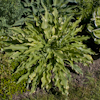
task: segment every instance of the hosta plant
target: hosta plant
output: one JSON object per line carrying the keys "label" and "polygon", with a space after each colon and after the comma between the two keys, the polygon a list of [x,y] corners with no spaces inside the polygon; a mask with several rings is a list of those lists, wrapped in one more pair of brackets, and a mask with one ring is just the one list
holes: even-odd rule
{"label": "hosta plant", "polygon": [[19,58],[21,61],[18,66],[16,71],[14,72],[16,73],[22,70],[26,69],[27,71],[26,73],[19,78],[17,83],[21,82],[22,80],[27,79],[27,86],[32,85],[31,90],[32,94],[36,89],[39,83],[41,82],[41,87],[42,89],[46,89],[48,91],[53,85],[59,88],[59,91],[63,92],[61,93],[67,96],[69,87],[68,82],[69,78],[71,77],[70,72],[70,70],[64,65],[70,65],[73,70],[79,74],[82,74],[82,70],[80,68],[76,63],[81,62],[84,64],[88,64],[92,62],[92,57],[88,54],[93,54],[93,52],[85,46],[82,42],[83,40],[87,40],[89,38],[86,36],[80,36],[76,34],[82,30],[82,25],[80,28],[79,25],[78,25],[81,19],[81,18],[75,22],[71,22],[72,16],[68,17],[67,15],[63,16],[61,14],[60,15],[58,10],[54,7],[52,12],[49,12],[46,8],[42,1],[42,4],[45,10],[45,14],[43,16],[41,13],[41,18],[36,17],[38,16],[33,15],[34,17],[35,23],[31,22],[26,22],[27,27],[26,25],[25,29],[22,29],[18,27],[14,27],[11,29],[13,33],[13,35],[8,36],[12,39],[11,41],[7,41],[8,46],[3,49],[7,52],[5,53],[10,56],[10,61],[16,60],[16,62]]}
{"label": "hosta plant", "polygon": [[94,11],[93,15],[93,19],[92,17],[91,20],[90,24],[88,24],[88,30],[91,34],[94,39],[95,43],[100,44],[100,7],[99,7]]}

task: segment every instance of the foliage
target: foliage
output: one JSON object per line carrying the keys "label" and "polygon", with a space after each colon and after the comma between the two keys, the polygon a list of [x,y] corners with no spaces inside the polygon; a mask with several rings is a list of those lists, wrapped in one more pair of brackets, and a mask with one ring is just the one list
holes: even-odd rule
{"label": "foliage", "polygon": [[[60,14],[62,14],[63,17],[66,13],[68,16],[75,15],[78,11],[76,8],[76,4],[77,4],[76,0],[69,0],[71,1],[67,0],[61,0],[63,1],[55,0],[43,0],[43,1],[46,6],[48,11],[52,12],[54,7],[58,10]],[[45,12],[45,10],[43,6],[41,4],[41,0],[25,0],[21,2],[23,3],[22,4],[24,8],[29,8],[30,10],[29,9],[30,13],[29,15],[28,13],[27,20],[28,21],[33,21],[34,23],[33,17],[34,19],[33,13],[36,17],[37,16],[41,18],[41,12],[44,16]],[[15,25],[19,25],[20,21],[19,20],[17,24],[16,22],[13,26]]]}
{"label": "foliage", "polygon": [[[45,10],[41,4],[41,0],[1,0],[0,3],[0,10],[1,8],[0,12],[1,16],[0,14],[0,29],[7,29],[12,26],[17,26],[21,25],[22,26],[26,20],[30,20],[33,21],[33,17],[32,14],[35,14],[36,16],[40,16],[40,13],[44,14]],[[80,15],[78,16],[79,18],[81,14],[82,15],[82,19],[86,18],[85,19],[85,20],[90,16],[93,10],[92,10],[95,6],[95,2],[99,4],[99,1],[97,0],[98,1],[90,0],[62,0],[63,1],[55,0],[43,0],[44,4],[47,5],[47,9],[50,11],[53,11],[52,7],[56,7],[57,11],[58,9],[59,11],[62,15],[68,14],[67,15],[71,16],[69,15],[76,15],[74,16]]]}
{"label": "foliage", "polygon": [[[76,0],[69,0],[71,1],[67,0],[61,0],[63,1],[55,0],[43,0],[44,3],[49,11],[53,11],[52,7],[53,8],[54,6],[58,11],[59,9],[59,12],[63,14],[68,14],[66,15],[71,14],[69,15],[74,14],[72,13],[76,11],[72,10],[76,8],[75,7],[74,5],[70,5],[69,2],[76,3],[77,3]],[[44,8],[41,4],[41,0],[30,0],[32,1],[28,0],[25,0],[21,3],[23,3],[24,7],[30,8],[32,13],[38,16],[40,16],[40,13],[44,14],[45,13],[45,9]]]}
{"label": "foliage", "polygon": [[81,24],[87,25],[85,24],[89,23],[90,19],[92,15],[92,13],[95,9],[97,7],[100,5],[100,0],[76,0],[77,3],[78,13],[77,12],[75,16],[78,18],[79,18],[81,14],[82,16],[82,20]]}
{"label": "foliage", "polygon": [[1,22],[0,26],[1,24],[0,28],[5,27],[3,28],[8,27],[10,27],[8,26],[14,24],[14,22],[20,18],[21,18],[22,12],[23,12],[23,8],[20,2],[20,0],[15,1],[17,0],[13,1],[15,0],[1,0],[0,3],[0,10],[1,8],[0,13],[0,20]]}
{"label": "foliage", "polygon": [[93,18],[91,18],[91,21],[88,25],[88,30],[93,38],[94,38],[95,43],[100,44],[100,7],[99,7],[94,11],[93,16]]}
{"label": "foliage", "polygon": [[16,92],[23,93],[21,92],[26,91],[25,85],[26,81],[22,81],[21,83],[17,84],[15,82],[21,75],[25,73],[25,70],[24,70],[21,72],[14,75],[13,74],[12,75],[13,71],[18,64],[19,63],[15,61],[13,62],[9,65],[8,61],[8,57],[3,54],[4,52],[3,51],[3,47],[7,45],[5,44],[1,41],[5,41],[9,40],[8,37],[6,37],[2,36],[1,38],[0,36],[0,99],[3,100],[9,100],[7,99],[11,100],[13,94],[18,93]]}
{"label": "foliage", "polygon": [[16,71],[14,72],[16,73],[23,70],[27,70],[27,72],[20,77],[17,83],[19,83],[23,80],[26,79],[28,80],[27,85],[28,88],[31,83],[32,85],[31,92],[35,92],[37,85],[42,81],[41,88],[48,90],[47,91],[51,88],[53,84],[52,84],[54,81],[54,85],[60,89],[58,90],[62,92],[62,94],[67,95],[69,87],[68,83],[68,79],[71,77],[70,72],[66,66],[64,65],[66,64],[70,65],[72,69],[78,73],[78,74],[82,74],[82,71],[78,65],[74,64],[74,62],[79,63],[77,62],[82,62],[84,65],[92,62],[92,57],[88,54],[93,54],[93,52],[85,46],[81,41],[86,40],[90,37],[84,36],[80,36],[76,34],[81,31],[83,26],[79,27],[79,22],[82,20],[80,19],[74,22],[70,22],[73,18],[72,16],[68,17],[67,15],[62,15],[56,7],[51,8],[54,9],[51,11],[47,10],[47,8],[43,2],[41,1],[41,5],[45,8],[45,12],[44,16],[41,12],[41,17],[36,16],[33,14],[35,22],[36,23],[30,22],[31,23],[26,22],[26,26],[27,25],[25,29],[21,29],[20,27],[15,27],[11,28],[13,34],[9,36],[12,40],[11,41],[7,41],[8,46],[4,48],[4,49],[9,56],[10,56],[11,60],[11,61],[20,59],[21,61],[18,66]]}
{"label": "foliage", "polygon": [[13,27],[11,26],[23,25],[26,20],[26,17],[24,17],[30,14],[30,10],[28,8],[24,8],[21,2],[21,0],[0,0],[0,35],[6,35],[4,34],[8,32],[8,28]]}
{"label": "foliage", "polygon": [[[42,5],[41,4],[41,0],[1,0],[0,3],[0,10],[1,8],[0,12],[1,16],[0,14],[0,35],[4,35],[4,33],[8,33],[7,34],[11,32],[8,32],[8,28],[12,27],[13,26],[24,26],[25,22],[25,21],[29,20],[27,21],[31,21],[35,22],[33,20],[34,16],[33,18],[33,14],[37,15],[35,16],[40,16],[40,13],[44,14],[45,11]],[[74,14],[78,11],[75,10],[75,6],[73,5],[68,5],[69,3],[69,1],[63,0],[61,1],[57,0],[53,1],[55,0],[48,0],[46,1],[44,0],[45,5],[47,5],[47,9],[50,11],[54,10],[52,8],[52,7],[56,7],[60,12],[60,13],[70,15]],[[75,2],[75,0],[70,0],[70,2]]]}
{"label": "foliage", "polygon": [[14,75],[12,73],[15,67],[15,65],[16,65],[18,64],[14,62],[10,64],[12,65],[9,66],[7,60],[9,59],[7,57],[3,56],[4,55],[0,53],[0,76],[1,74],[0,79],[1,77],[0,82],[0,98],[1,100],[4,99],[4,100],[9,98],[10,99],[11,99],[13,94],[17,93],[21,93],[25,91],[26,91],[25,84],[26,84],[25,80],[18,84],[15,83],[16,79],[18,79],[21,75],[25,73],[25,70],[24,70],[21,72]]}
{"label": "foliage", "polygon": [[80,10],[81,8],[82,17],[85,18],[89,17],[93,9],[93,0],[77,0],[77,1],[79,4]]}

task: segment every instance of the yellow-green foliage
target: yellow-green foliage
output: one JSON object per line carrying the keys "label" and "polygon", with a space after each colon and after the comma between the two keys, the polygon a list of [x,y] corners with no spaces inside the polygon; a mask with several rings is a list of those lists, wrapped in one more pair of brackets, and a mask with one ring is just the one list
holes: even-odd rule
{"label": "yellow-green foliage", "polygon": [[42,82],[41,86],[42,88],[47,90],[48,92],[52,87],[52,82],[54,82],[54,85],[59,88],[59,92],[60,90],[64,95],[68,95],[68,88],[69,90],[68,80],[71,76],[70,75],[70,71],[65,67],[65,63],[71,66],[71,68],[77,72],[77,73],[82,74],[82,71],[78,65],[74,64],[74,62],[81,62],[84,64],[88,64],[92,62],[92,57],[88,54],[93,54],[93,52],[85,46],[81,41],[86,40],[90,37],[84,36],[78,36],[77,33],[81,31],[83,26],[79,27],[79,23],[81,20],[81,18],[75,22],[71,22],[71,19],[73,19],[73,16],[68,17],[67,15],[62,16],[62,14],[59,14],[59,10],[57,10],[54,6],[53,11],[49,12],[44,4],[41,0],[41,3],[45,10],[45,14],[43,16],[41,12],[41,17],[35,16],[33,13],[35,23],[29,22],[28,24],[26,21],[26,25],[27,25],[25,29],[22,29],[18,27],[14,27],[11,29],[13,33],[14,34],[9,37],[12,39],[4,49],[6,52],[11,51],[6,54],[10,55],[10,58],[16,60],[21,59],[21,61],[17,68],[16,73],[17,73],[22,70],[26,69],[28,73],[23,74],[19,79],[17,83],[20,83],[25,79],[29,80],[27,85],[32,84],[31,92],[35,92],[37,85],[41,82]]}

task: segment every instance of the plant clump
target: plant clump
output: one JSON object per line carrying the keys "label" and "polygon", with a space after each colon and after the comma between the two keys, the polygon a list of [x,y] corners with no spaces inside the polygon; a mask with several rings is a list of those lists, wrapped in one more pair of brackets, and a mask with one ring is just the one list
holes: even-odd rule
{"label": "plant clump", "polygon": [[86,40],[90,38],[87,36],[81,36],[77,33],[82,31],[82,26],[78,26],[81,20],[81,18],[73,22],[71,20],[73,19],[73,15],[71,16],[66,15],[62,15],[56,7],[51,8],[53,9],[52,11],[48,11],[48,10],[43,1],[44,0],[41,0],[41,4],[46,12],[44,14],[40,13],[40,16],[35,16],[37,15],[33,14],[34,18],[34,24],[32,21],[26,22],[25,21],[26,27],[23,29],[19,27],[14,27],[10,28],[11,32],[13,33],[12,35],[8,35],[10,39],[9,42],[4,42],[8,45],[4,48],[4,50],[9,57],[9,61],[14,61],[12,60],[18,61],[19,59],[21,60],[18,65],[16,71],[15,69],[15,73],[18,73],[20,71],[26,70],[26,73],[25,73],[19,78],[17,83],[19,83],[23,81],[23,80],[27,80],[27,88],[29,88],[31,84],[31,93],[35,92],[38,85],[41,83],[41,88],[48,91],[52,88],[53,84],[60,89],[58,90],[61,91],[63,95],[68,95],[68,91],[69,87],[68,82],[71,77],[70,70],[64,65],[66,64],[71,66],[72,70],[79,74],[82,74],[82,71],[80,67],[76,64],[74,64],[80,62],[86,65],[87,65],[93,61],[92,57],[90,55],[95,53],[90,50],[92,49],[87,48],[85,44],[83,44],[83,40]]}

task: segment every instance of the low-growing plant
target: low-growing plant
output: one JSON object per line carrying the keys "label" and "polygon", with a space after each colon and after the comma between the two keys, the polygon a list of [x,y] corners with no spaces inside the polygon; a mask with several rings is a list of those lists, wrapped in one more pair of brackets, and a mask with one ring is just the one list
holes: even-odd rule
{"label": "low-growing plant", "polygon": [[3,35],[5,35],[5,33],[8,33],[8,28],[12,27],[13,26],[20,26],[21,25],[22,26],[26,20],[26,18],[30,13],[31,12],[29,8],[25,8],[22,4],[21,0],[0,0],[0,36]]}
{"label": "low-growing plant", "polygon": [[18,84],[15,83],[18,78],[25,73],[25,70],[21,71],[21,72],[14,75],[12,74],[14,70],[18,64],[19,63],[15,61],[9,64],[8,62],[8,58],[5,54],[4,56],[3,47],[6,46],[2,41],[7,41],[9,40],[8,37],[4,36],[1,36],[0,39],[0,99],[3,100],[9,100],[7,99],[12,100],[12,98],[13,94],[17,93],[21,93],[25,91],[26,91],[25,84],[26,81],[25,80]]}
{"label": "low-growing plant", "polygon": [[75,0],[78,2],[79,6],[78,6],[80,10],[80,12],[78,13],[82,14],[82,16],[83,20],[89,19],[88,18],[88,16],[89,18],[92,13],[93,9],[93,2],[94,4],[93,0]]}
{"label": "low-growing plant", "polygon": [[15,1],[13,0],[1,0],[0,3],[0,10],[1,8],[0,13],[0,30],[2,28],[6,28],[10,26],[8,25],[11,25],[15,23],[15,21],[19,19],[19,17],[20,19],[23,13],[23,7],[20,2],[20,0],[17,0],[17,3],[16,0]]}
{"label": "low-growing plant", "polygon": [[7,61],[9,59],[1,53],[0,54],[0,99],[3,100],[9,100],[7,99],[12,100],[13,93],[14,94],[21,93],[26,91],[26,90],[25,86],[26,82],[25,80],[18,84],[15,83],[18,78],[25,73],[25,70],[21,71],[21,72],[14,75],[12,73],[14,69],[17,64],[16,62],[12,62],[10,66]]}
{"label": "low-growing plant", "polygon": [[77,4],[78,5],[76,5],[78,9],[78,13],[76,13],[75,17],[77,18],[81,17],[79,16],[82,15],[82,19],[81,24],[83,24],[85,26],[89,23],[91,16],[92,18],[92,13],[94,12],[95,8],[99,6],[100,4],[100,0],[76,0]]}
{"label": "low-growing plant", "polygon": [[10,56],[9,60],[11,61],[20,59],[21,61],[17,67],[17,70],[14,72],[17,73],[23,70],[27,70],[27,72],[20,77],[17,83],[19,83],[25,79],[27,79],[27,87],[29,87],[31,83],[32,87],[31,88],[31,93],[35,92],[35,91],[37,87],[40,83],[41,81],[41,88],[48,91],[52,88],[53,85],[59,88],[59,89],[62,93],[63,94],[67,96],[68,94],[69,84],[68,86],[68,81],[71,77],[70,71],[65,64],[70,65],[72,69],[73,70],[79,74],[82,74],[82,71],[80,67],[76,64],[74,64],[80,62],[86,65],[87,65],[92,62],[92,57],[88,54],[94,54],[92,51],[83,44],[83,40],[86,40],[90,37],[84,36],[80,36],[76,34],[82,30],[82,26],[78,27],[81,20],[81,18],[74,22],[70,22],[73,18],[73,16],[62,15],[55,7],[53,7],[53,11],[48,11],[47,8],[41,0],[41,4],[44,8],[45,10],[45,14],[41,13],[41,17],[36,16],[33,14],[35,22],[36,23],[30,22],[26,22],[27,27],[26,25],[25,29],[21,29],[20,27],[15,27],[11,28],[13,34],[8,36],[11,38],[11,41],[4,42],[9,45],[8,46],[4,48],[5,52]]}

